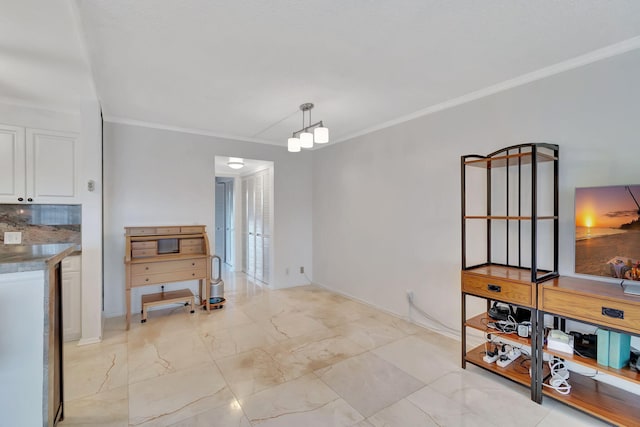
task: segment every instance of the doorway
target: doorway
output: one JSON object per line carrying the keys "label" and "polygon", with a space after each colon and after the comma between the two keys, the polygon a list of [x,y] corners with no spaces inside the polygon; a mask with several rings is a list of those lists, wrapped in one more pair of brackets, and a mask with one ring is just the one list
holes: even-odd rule
{"label": "doorway", "polygon": [[244,166],[240,169],[232,169],[228,167],[229,156],[216,156],[215,203],[215,252],[232,271],[245,273],[248,279],[265,284],[271,283],[274,254],[273,247],[274,201],[274,163],[269,161],[242,159]]}
{"label": "doorway", "polygon": [[234,211],[234,179],[227,177],[216,177],[215,200],[215,255],[219,256],[225,264],[232,266],[235,264],[234,255],[234,249],[235,243],[233,234],[235,229]]}

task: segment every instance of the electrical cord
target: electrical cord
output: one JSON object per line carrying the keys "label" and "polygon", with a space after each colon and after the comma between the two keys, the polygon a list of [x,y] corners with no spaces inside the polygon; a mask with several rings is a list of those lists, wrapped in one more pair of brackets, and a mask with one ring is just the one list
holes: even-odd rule
{"label": "electrical cord", "polygon": [[415,305],[412,295],[407,295],[407,299],[409,303],[410,308],[412,308],[424,317],[437,325],[441,326],[444,329],[434,328],[434,329],[447,332],[456,334],[460,334],[460,331],[450,327],[447,325],[434,318],[423,310]]}
{"label": "electrical cord", "polygon": [[564,395],[568,395],[571,390],[571,386],[568,382],[569,376],[569,372],[565,365],[563,360],[555,358],[549,359],[550,374],[550,378],[548,382],[542,385],[553,389],[560,394]]}

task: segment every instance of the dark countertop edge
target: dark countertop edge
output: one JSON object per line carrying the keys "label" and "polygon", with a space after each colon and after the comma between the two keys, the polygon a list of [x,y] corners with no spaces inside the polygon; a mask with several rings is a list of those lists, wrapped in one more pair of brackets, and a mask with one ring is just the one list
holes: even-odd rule
{"label": "dark countertop edge", "polygon": [[61,250],[55,254],[48,257],[30,261],[20,261],[5,263],[0,263],[0,274],[16,273],[43,270],[48,270],[51,266],[56,264],[66,257],[79,250],[80,245],[71,243],[67,244],[60,244]]}

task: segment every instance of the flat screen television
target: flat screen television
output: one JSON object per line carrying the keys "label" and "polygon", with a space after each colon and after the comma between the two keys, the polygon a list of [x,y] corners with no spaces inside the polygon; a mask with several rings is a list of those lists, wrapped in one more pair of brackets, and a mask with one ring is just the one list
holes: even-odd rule
{"label": "flat screen television", "polygon": [[575,197],[575,273],[640,281],[640,185],[612,186],[576,188]]}

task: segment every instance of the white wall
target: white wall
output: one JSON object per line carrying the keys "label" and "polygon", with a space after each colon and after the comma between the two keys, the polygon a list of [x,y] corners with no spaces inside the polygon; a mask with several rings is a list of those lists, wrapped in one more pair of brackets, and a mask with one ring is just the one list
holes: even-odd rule
{"label": "white wall", "polygon": [[[311,152],[290,153],[283,147],[229,140],[214,137],[105,122],[104,143],[105,194],[104,225],[105,255],[104,260],[105,282],[105,316],[123,315],[125,311],[124,242],[124,227],[140,225],[206,224],[210,241],[213,245],[214,229],[214,199],[215,179],[214,160],[216,155],[274,161],[274,213],[275,217],[274,236],[274,288],[292,286],[306,283],[305,277],[297,273],[295,266],[304,266],[311,270],[311,224],[312,220],[311,201]],[[140,302],[139,291],[132,294],[132,312],[139,312]],[[153,292],[155,287],[149,286],[143,292]],[[184,288],[185,282],[174,286]],[[284,273],[290,267],[290,276]],[[191,286],[194,291],[196,286],[194,281]]]}
{"label": "white wall", "polygon": [[[576,186],[640,183],[640,51],[635,51],[554,76],[460,106],[315,151],[313,159],[313,228],[314,282],[404,316],[409,312],[405,289],[414,290],[416,304],[437,319],[455,329],[460,329],[460,156],[464,154],[487,154],[500,148],[519,143],[543,141],[560,144],[560,274],[573,274],[574,250],[573,195]],[[423,318],[415,317],[416,321],[432,324]]]}
{"label": "white wall", "polygon": [[[80,192],[82,203],[82,276],[81,304],[82,310],[82,335],[79,344],[88,344],[99,341],[102,336],[102,298],[103,276],[102,265],[103,249],[102,226],[102,198],[103,194],[102,175],[102,123],[100,107],[97,101],[93,100],[83,104],[81,113],[82,117],[81,138]],[[88,183],[91,179],[95,185],[94,191],[88,191]]]}

